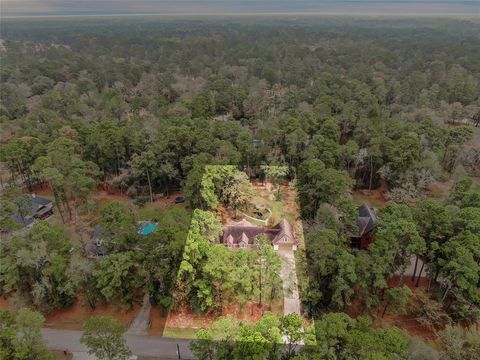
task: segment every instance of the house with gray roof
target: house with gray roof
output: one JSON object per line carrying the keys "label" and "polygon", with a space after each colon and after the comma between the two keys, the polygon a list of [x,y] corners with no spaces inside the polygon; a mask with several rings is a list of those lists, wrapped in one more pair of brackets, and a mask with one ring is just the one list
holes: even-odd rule
{"label": "house with gray roof", "polygon": [[367,248],[369,244],[373,242],[373,231],[375,227],[376,223],[376,216],[374,210],[366,204],[362,204],[362,205],[358,207],[358,217],[356,223],[357,228],[352,231],[350,236],[351,246],[356,249],[363,250]]}
{"label": "house with gray roof", "polygon": [[30,201],[25,203],[22,209],[19,209],[18,213],[13,216],[15,221],[20,225],[26,226],[28,227],[33,225],[35,219],[44,219],[48,217],[53,214],[53,202],[48,199],[33,194],[29,196]]}

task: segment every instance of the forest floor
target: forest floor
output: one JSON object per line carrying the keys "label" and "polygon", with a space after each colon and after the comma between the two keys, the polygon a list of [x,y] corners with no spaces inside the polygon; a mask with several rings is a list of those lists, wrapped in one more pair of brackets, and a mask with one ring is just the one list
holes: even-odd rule
{"label": "forest floor", "polygon": [[374,189],[370,191],[366,189],[357,190],[352,193],[353,202],[359,206],[363,204],[367,204],[370,208],[378,209],[384,207],[388,201],[385,195],[385,191],[378,189]]}
{"label": "forest floor", "polygon": [[[435,340],[437,336],[435,329],[426,327],[417,321],[414,315],[408,314],[397,314],[391,311],[393,310],[389,308],[383,318],[379,317],[378,316],[373,326],[396,326],[404,330],[411,336],[417,336],[427,340]],[[404,277],[404,285],[408,286],[414,293],[416,292],[425,290],[429,283],[425,277],[421,277],[417,288],[416,281],[412,280],[411,276]],[[399,276],[394,276],[388,284],[392,287],[397,286],[399,282]],[[378,313],[380,314],[383,310],[383,306],[380,306]]]}
{"label": "forest floor", "polygon": [[[382,318],[381,314],[383,311],[383,303],[372,314],[374,320],[372,324],[373,327],[384,327],[395,326],[407,332],[411,336],[417,336],[429,341],[435,340],[437,336],[435,329],[425,327],[425,326],[418,322],[414,315],[408,314],[398,314],[393,312],[390,307]],[[410,276],[406,276],[404,279],[404,285],[408,286],[414,293],[416,292],[425,290],[429,284],[425,277],[421,277],[417,288],[417,286]],[[361,314],[361,305],[358,296],[355,296],[353,302],[345,311],[351,317],[355,318]],[[397,275],[391,278],[388,285],[391,287],[399,286],[398,285],[400,277]],[[359,289],[355,289],[356,294]]]}
{"label": "forest floor", "polygon": [[[93,316],[99,316],[108,315],[113,317],[119,321],[126,329],[140,309],[140,305],[136,305],[130,310],[115,304],[109,304],[105,305],[99,304],[93,311],[85,302],[80,296],[73,305],[67,308],[55,310],[45,315],[45,327],[72,330],[82,330],[84,322]],[[12,300],[0,296],[0,309],[11,309],[14,305]]]}
{"label": "forest floor", "polygon": [[268,304],[263,304],[263,312],[258,303],[253,301],[247,302],[243,307],[237,302],[231,302],[223,308],[221,314],[211,312],[204,314],[196,314],[192,311],[188,309],[179,309],[172,311],[168,314],[167,323],[163,334],[157,334],[150,332],[150,335],[162,335],[168,337],[194,338],[197,330],[210,327],[213,322],[221,316],[232,316],[234,319],[245,322],[254,322],[261,318],[264,312],[270,311],[279,314],[283,314],[283,298],[273,302],[271,309]]}

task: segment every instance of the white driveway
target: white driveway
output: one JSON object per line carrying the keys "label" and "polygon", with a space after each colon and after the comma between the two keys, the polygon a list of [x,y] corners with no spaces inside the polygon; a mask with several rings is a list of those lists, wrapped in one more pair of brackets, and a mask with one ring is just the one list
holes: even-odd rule
{"label": "white driveway", "polygon": [[298,287],[298,282],[296,272],[294,251],[279,250],[278,253],[281,259],[281,269],[280,276],[283,282],[284,302],[284,315],[292,313],[300,314],[300,301]]}

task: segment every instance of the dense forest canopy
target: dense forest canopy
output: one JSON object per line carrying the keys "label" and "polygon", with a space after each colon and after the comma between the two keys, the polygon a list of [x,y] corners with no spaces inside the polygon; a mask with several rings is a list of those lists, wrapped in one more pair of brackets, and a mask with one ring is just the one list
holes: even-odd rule
{"label": "dense forest canopy", "polygon": [[[352,345],[348,331],[362,332],[372,339],[398,339],[374,351],[407,357],[407,341],[395,330],[368,329],[371,321],[328,312],[345,310],[355,302],[357,312],[382,318],[387,311],[401,311],[414,299],[410,313],[427,327],[439,329],[450,323],[473,324],[479,319],[480,167],[480,26],[479,20],[436,18],[366,18],[289,16],[244,18],[237,17],[145,18],[2,20],[0,116],[1,201],[0,206],[1,244],[0,293],[45,312],[70,306],[81,292],[93,309],[99,303],[121,302],[130,306],[140,301],[143,291],[164,308],[186,305],[198,313],[221,312],[223,303],[235,298],[242,306],[266,292],[270,303],[280,291],[278,258],[264,237],[251,252],[232,252],[217,241],[223,228],[217,212],[219,204],[235,212],[250,202],[254,192],[249,179],[271,180],[280,201],[280,183],[289,181],[296,190],[305,232],[305,247],[297,251],[298,278],[304,314],[319,320],[316,336],[323,341],[349,343],[348,347],[317,348],[323,356],[340,358],[363,357],[371,351],[368,342]],[[373,242],[366,250],[354,251],[349,243],[358,215],[351,191],[380,189],[390,203],[378,210]],[[23,193],[47,186],[63,225],[46,222],[36,223],[28,234],[18,234],[12,216],[23,209],[30,198]],[[256,325],[227,324],[237,332],[214,350],[199,341],[197,351],[240,351],[228,342],[247,338],[255,330],[269,342],[263,323],[272,323],[279,337],[302,328],[302,319],[267,315]],[[144,214],[163,229],[146,240],[138,231],[138,216],[144,203],[180,190],[189,207]],[[86,258],[76,236],[94,225],[103,227],[106,256],[99,261]],[[412,292],[404,283],[412,259],[426,269],[425,292]],[[99,187],[135,201],[110,202],[97,213],[90,199]],[[438,198],[429,199],[431,183],[451,184]],[[345,330],[342,336],[328,333],[330,322]],[[256,279],[263,276],[262,288],[257,288]],[[455,328],[446,328],[445,332],[460,332]],[[200,333],[209,341],[212,333]]]}
{"label": "dense forest canopy", "polygon": [[[379,180],[380,174],[398,185],[401,170],[404,176],[420,161],[432,163],[432,157],[442,157],[447,171],[454,171],[460,157],[469,172],[478,172],[478,153],[464,155],[458,147],[470,139],[468,133],[448,144],[449,134],[443,125],[457,118],[472,117],[478,112],[480,59],[478,23],[467,20],[430,19],[414,20],[384,20],[333,18],[267,19],[262,21],[243,19],[217,21],[213,19],[170,20],[148,19],[71,20],[57,19],[48,22],[8,20],[3,22],[2,57],[2,140],[7,143],[26,136],[35,137],[28,146],[33,148],[15,169],[20,171],[45,151],[45,145],[71,128],[84,160],[94,161],[106,177],[119,174],[121,169],[129,169],[128,185],[135,181],[145,186],[142,172],[126,165],[138,155],[153,152],[160,164],[152,179],[157,191],[179,185],[196,163],[223,162],[242,165],[277,162],[297,166],[303,160],[320,156],[327,166],[348,170],[360,186],[367,187]],[[365,162],[372,156],[373,179]],[[404,148],[410,152],[400,158]]]}

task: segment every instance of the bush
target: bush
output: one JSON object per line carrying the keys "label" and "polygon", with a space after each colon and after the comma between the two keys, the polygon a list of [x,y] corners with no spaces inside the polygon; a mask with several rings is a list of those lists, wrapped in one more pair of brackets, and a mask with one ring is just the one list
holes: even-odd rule
{"label": "bush", "polygon": [[144,207],[145,204],[149,201],[149,197],[145,196],[140,196],[136,198],[135,197],[134,204],[140,208]]}

